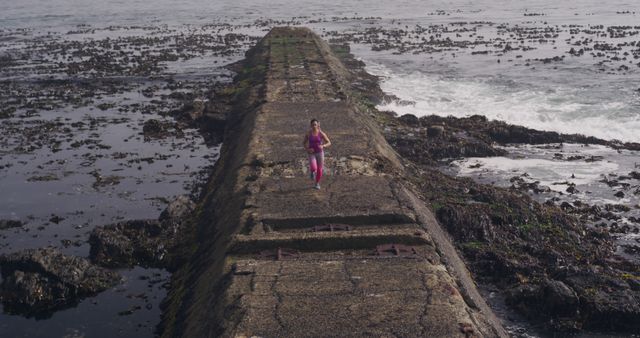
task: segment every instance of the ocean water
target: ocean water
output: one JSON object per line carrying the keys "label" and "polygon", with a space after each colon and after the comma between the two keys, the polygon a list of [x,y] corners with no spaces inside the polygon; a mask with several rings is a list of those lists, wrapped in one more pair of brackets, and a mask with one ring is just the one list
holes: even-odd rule
{"label": "ocean water", "polygon": [[[474,42],[465,47],[442,48],[438,51],[397,53],[393,50],[373,52],[368,43],[353,43],[355,53],[367,63],[370,72],[383,78],[382,89],[399,97],[405,104],[390,102],[380,107],[402,114],[409,113],[419,116],[430,114],[465,116],[476,114],[540,129],[640,142],[640,110],[640,61],[637,57],[640,43],[640,3],[628,0],[559,2],[550,0],[518,1],[503,0],[483,1],[431,1],[404,0],[391,3],[369,1],[246,1],[204,0],[166,1],[28,0],[20,2],[1,0],[0,29],[26,29],[25,34],[35,36],[52,32],[67,32],[82,24],[90,27],[167,25],[173,27],[196,27],[223,21],[259,37],[272,26],[284,23],[310,26],[320,33],[361,33],[372,28],[416,32],[417,27],[430,29],[425,33],[403,36],[402,43],[439,34],[436,38]],[[579,57],[568,54],[569,50],[602,43],[615,47],[624,42],[633,43],[601,57],[591,56],[592,50]],[[544,63],[527,60],[565,56],[561,62]],[[504,42],[527,49],[500,52]],[[589,32],[591,28],[600,26],[605,35]],[[193,72],[206,69],[211,66],[202,62]],[[591,39],[591,43],[575,45],[584,39]],[[545,37],[537,32],[552,33]],[[610,32],[625,32],[615,36]],[[616,57],[626,60],[611,61]]]}
{"label": "ocean water", "polygon": [[[640,2],[627,0],[599,1],[504,0],[482,1],[456,0],[451,1],[405,0],[389,2],[357,0],[332,1],[322,0],[193,0],[171,1],[26,0],[18,1],[0,0],[0,60],[8,55],[19,65],[0,70],[0,80],[15,81],[73,77],[55,70],[57,61],[46,48],[48,42],[103,41],[124,37],[151,38],[201,32],[214,35],[238,33],[261,37],[274,25],[309,26],[329,41],[350,43],[353,53],[366,63],[368,71],[380,77],[383,90],[398,98],[381,104],[379,108],[402,114],[467,116],[475,114],[543,130],[582,134],[630,142],[640,142]],[[186,160],[194,171],[211,164],[215,159],[202,159],[201,155],[217,153],[194,135],[191,139],[196,152],[179,158],[185,149],[172,146],[173,138],[161,145],[137,139],[136,121],[148,118],[119,113],[116,108],[99,113],[104,119],[126,115],[135,122],[104,126],[95,131],[93,137],[116,148],[104,152],[106,156],[123,146],[119,139],[132,139],[125,148],[135,152],[170,153],[169,161],[145,166],[144,170],[124,168],[138,173],[102,194],[89,188],[93,179],[88,168],[82,168],[81,152],[49,154],[44,148],[32,156],[7,155],[3,158],[21,161],[24,169],[0,169],[0,216],[20,218],[30,213],[45,219],[53,213],[67,213],[66,220],[37,236],[17,230],[3,231],[0,248],[4,252],[15,248],[60,244],[53,232],[69,238],[83,238],[90,229],[76,225],[105,224],[114,209],[119,220],[155,216],[162,207],[153,203],[155,196],[185,193],[183,186],[191,174],[180,169]],[[139,268],[123,272],[129,282],[117,290],[111,290],[43,321],[0,314],[0,336],[153,336],[153,327],[159,320],[158,300],[152,302],[152,310],[122,317],[116,313],[138,304],[128,295],[159,287],[144,281],[167,278],[167,273]],[[491,159],[467,159],[455,162],[456,173],[503,185],[511,176],[523,174],[559,190],[567,186],[552,184],[573,179],[584,197],[594,203],[638,203],[636,197],[614,198],[609,190],[596,186],[602,175],[623,174],[635,169],[637,153],[618,153],[605,149],[566,145],[565,153],[597,153],[606,159],[594,163],[557,161],[550,150],[533,148],[510,148],[517,156]],[[250,43],[238,45],[237,52],[222,56],[208,51],[208,44],[196,56],[162,63],[166,68],[157,75],[186,79],[223,73],[222,66],[240,59]],[[26,181],[45,160],[63,161],[65,171],[79,172],[64,179],[35,186]],[[68,207],[73,198],[95,205],[85,214],[73,216],[78,206]],[[68,112],[41,113],[40,119],[76,118]],[[64,249],[70,254],[87,255],[87,244]],[[113,163],[100,160],[95,163],[104,173],[112,169]],[[25,192],[45,192],[36,199],[24,199]],[[96,112],[75,111],[79,120]],[[149,291],[149,295],[162,298],[163,290]],[[73,323],[77,318],[88,323],[106,322],[102,325]],[[140,52],[133,47],[124,51],[132,55]],[[116,100],[113,96],[105,95],[105,100]],[[0,149],[1,160],[7,149]]]}

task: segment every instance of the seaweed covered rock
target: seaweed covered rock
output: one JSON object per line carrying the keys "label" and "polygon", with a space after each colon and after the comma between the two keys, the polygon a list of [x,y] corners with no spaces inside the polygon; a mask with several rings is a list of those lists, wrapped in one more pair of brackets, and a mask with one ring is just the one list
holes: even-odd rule
{"label": "seaweed covered rock", "polygon": [[122,279],[118,274],[94,265],[84,258],[65,255],[55,248],[44,248],[40,249],[29,249],[7,255],[0,256],[0,264],[3,280],[1,287],[1,298],[5,311],[29,316],[46,317],[56,310],[74,305],[82,298],[94,295],[117,284]]}
{"label": "seaweed covered rock", "polygon": [[189,215],[188,214],[194,210],[195,204],[188,196],[184,195],[180,195],[170,202],[166,209],[161,213],[160,218],[161,221],[166,221],[179,222]]}
{"label": "seaweed covered rock", "polygon": [[150,119],[146,121],[145,122],[143,126],[143,132],[145,136],[152,135],[156,135],[161,133],[165,131],[166,127],[165,126],[161,121],[154,119]]}
{"label": "seaweed covered rock", "polygon": [[465,210],[456,209],[448,206],[445,206],[437,210],[436,215],[441,222],[448,227],[447,231],[464,242],[477,241],[487,241],[492,240],[495,236],[495,231],[491,220],[487,215],[482,213],[476,214],[472,208]]}
{"label": "seaweed covered rock", "polygon": [[492,120],[488,120],[485,116],[477,115],[461,118],[457,118],[452,116],[444,117],[433,115],[420,117],[420,126],[425,127],[433,125],[442,125],[451,130],[457,132],[465,132],[471,137],[476,138],[488,143],[509,144],[543,144],[567,142],[568,143],[597,144],[609,146],[616,149],[621,149],[636,150],[640,148],[640,144],[636,143],[623,143],[615,140],[611,141],[578,134],[565,134],[549,131],[543,131],[507,123],[503,121]]}
{"label": "seaweed covered rock", "polygon": [[21,221],[15,220],[9,220],[1,219],[0,222],[0,230],[3,230],[11,228],[20,227],[24,225]]}
{"label": "seaweed covered rock", "polygon": [[162,242],[157,238],[161,231],[159,223],[155,220],[132,220],[95,228],[90,235],[89,242],[91,246],[90,253],[91,260],[103,266],[112,267],[121,267],[132,266],[140,262],[147,263],[143,265],[153,266],[163,259],[166,251]]}
{"label": "seaweed covered rock", "polygon": [[397,127],[386,129],[385,136],[390,144],[404,157],[416,159],[419,163],[430,164],[443,159],[454,159],[462,157],[478,157],[501,156],[507,154],[504,150],[493,147],[491,143],[476,137],[464,131],[454,131],[438,125],[439,126],[419,127],[409,129],[401,127]]}
{"label": "seaweed covered rock", "polygon": [[170,254],[178,243],[183,222],[194,209],[194,203],[186,196],[180,196],[173,201],[168,206],[162,213],[159,220],[132,220],[95,228],[90,235],[89,242],[91,246],[90,253],[91,260],[98,264],[108,267],[126,267],[138,265],[167,268],[171,269],[176,263]]}
{"label": "seaweed covered rock", "polygon": [[[494,147],[494,143],[541,143],[569,141],[612,145],[606,141],[575,135],[563,135],[551,132],[543,132],[486,119],[480,116],[464,118],[430,116],[417,119],[412,117],[391,119],[379,113],[387,137],[398,152],[412,162],[408,165],[413,173],[408,178],[432,206],[439,223],[447,230],[463,254],[476,278],[495,285],[504,290],[509,305],[533,320],[542,322],[555,332],[585,329],[635,332],[640,329],[640,282],[640,267],[616,256],[615,245],[607,232],[585,226],[584,222],[570,214],[584,209],[593,218],[612,218],[603,210],[582,204],[557,206],[553,203],[540,204],[528,194],[542,191],[536,184],[526,184],[525,180],[512,179],[512,188],[503,188],[477,183],[468,178],[453,177],[444,173],[435,165],[437,160],[449,157],[470,156],[499,156],[503,150]],[[429,137],[427,129],[435,125],[445,126],[442,134],[436,137]]]}
{"label": "seaweed covered rock", "polygon": [[507,303],[530,317],[546,316],[550,323],[555,329],[563,331],[569,331],[581,328],[583,325],[574,319],[579,315],[579,304],[580,300],[577,294],[571,287],[560,281],[554,280],[547,280],[542,284],[530,284],[520,285],[507,291]]}

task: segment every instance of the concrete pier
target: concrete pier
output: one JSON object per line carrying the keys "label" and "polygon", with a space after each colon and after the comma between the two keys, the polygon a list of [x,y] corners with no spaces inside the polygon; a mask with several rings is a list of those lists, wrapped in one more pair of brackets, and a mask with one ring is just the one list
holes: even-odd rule
{"label": "concrete pier", "polygon": [[[237,83],[240,101],[228,130],[223,151],[193,223],[192,243],[185,245],[185,255],[190,255],[189,263],[175,274],[164,310],[163,336],[288,337],[369,336],[426,337],[485,337],[508,336],[478,293],[462,261],[431,213],[403,181],[403,162],[386,142],[371,117],[360,106],[350,90],[354,78],[318,36],[305,28],[275,28],[249,53]],[[318,119],[334,145],[326,150],[325,174],[321,190],[313,190],[301,141],[312,117]]]}

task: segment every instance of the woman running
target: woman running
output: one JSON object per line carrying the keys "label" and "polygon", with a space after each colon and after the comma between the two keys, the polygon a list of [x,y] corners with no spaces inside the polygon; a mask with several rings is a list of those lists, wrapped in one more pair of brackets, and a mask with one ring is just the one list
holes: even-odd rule
{"label": "woman running", "polygon": [[316,119],[312,119],[310,123],[311,128],[304,137],[303,145],[308,154],[310,170],[310,176],[315,182],[314,189],[320,189],[320,185],[319,183],[322,177],[323,173],[324,153],[323,149],[330,146],[331,142],[326,134],[320,130],[320,124]]}

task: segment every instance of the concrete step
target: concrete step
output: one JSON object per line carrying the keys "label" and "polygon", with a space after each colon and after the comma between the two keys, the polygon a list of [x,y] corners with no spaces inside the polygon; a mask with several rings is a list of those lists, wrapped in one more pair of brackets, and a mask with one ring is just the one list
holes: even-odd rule
{"label": "concrete step", "polygon": [[260,222],[274,230],[286,228],[307,227],[331,223],[359,225],[415,223],[415,217],[412,211],[404,205],[401,200],[402,191],[396,187],[390,178],[382,176],[330,176],[322,180],[322,190],[313,190],[311,179],[302,177],[284,178],[265,177],[258,180],[261,190],[252,196],[247,206],[254,208],[255,221]]}
{"label": "concrete step", "polygon": [[400,213],[374,213],[376,214],[364,215],[327,216],[323,217],[302,217],[298,218],[284,217],[285,218],[272,217],[262,218],[263,225],[269,230],[277,231],[291,229],[301,229],[328,224],[345,224],[357,226],[380,224],[384,225],[402,224],[414,221],[412,217],[406,214]]}
{"label": "concrete step", "polygon": [[373,229],[358,229],[347,231],[337,231],[331,232],[327,231],[309,232],[273,232],[255,235],[235,235],[231,250],[234,254],[249,253],[254,253],[264,250],[278,248],[287,248],[305,251],[324,251],[350,249],[374,249],[379,245],[393,243],[408,245],[427,245],[432,243],[430,237],[416,225],[404,225],[404,226]]}

